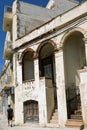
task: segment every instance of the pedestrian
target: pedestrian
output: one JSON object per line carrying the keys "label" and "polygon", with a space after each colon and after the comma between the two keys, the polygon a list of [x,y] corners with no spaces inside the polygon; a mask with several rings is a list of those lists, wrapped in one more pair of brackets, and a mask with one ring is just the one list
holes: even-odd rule
{"label": "pedestrian", "polygon": [[12,122],[13,114],[13,110],[9,104],[8,106],[7,113],[8,125],[9,126],[13,127],[12,126]]}

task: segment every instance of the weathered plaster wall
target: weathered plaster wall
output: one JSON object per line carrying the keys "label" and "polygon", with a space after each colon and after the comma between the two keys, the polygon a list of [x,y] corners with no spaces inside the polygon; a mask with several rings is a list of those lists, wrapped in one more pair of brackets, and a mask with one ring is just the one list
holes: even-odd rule
{"label": "weathered plaster wall", "polygon": [[[14,27],[14,33],[13,31],[14,39],[13,48],[19,47],[25,43],[28,42],[28,43],[33,39],[40,36],[45,33],[49,31],[52,31],[53,29],[58,27],[62,25],[62,27],[61,29],[56,31],[56,33],[54,29],[54,34],[46,36],[48,37],[43,38],[40,40],[34,41],[33,44],[28,44],[25,48],[21,48],[24,49],[19,51],[22,51],[26,49],[28,47],[30,47],[35,50],[37,49],[38,45],[42,43],[42,41],[44,41],[48,39],[52,39],[57,45],[57,46],[60,51],[59,51],[55,53],[56,71],[56,79],[57,93],[58,113],[59,125],[62,127],[64,127],[67,120],[67,116],[66,99],[65,86],[64,67],[64,63],[62,45],[65,39],[63,39],[63,36],[69,34],[73,27],[74,28],[84,28],[82,29],[81,30],[84,35],[86,30],[85,26],[86,27],[87,27],[87,23],[84,22],[86,22],[85,19],[82,20],[80,24],[79,25],[79,20],[77,25],[77,22],[70,25],[70,24],[66,26],[64,24],[68,23],[70,21],[74,19],[72,18],[76,18],[82,14],[86,13],[87,11],[87,2],[84,2],[86,3],[60,16],[43,26],[35,30],[24,37],[15,41],[16,37],[17,39],[16,30],[18,28],[15,28],[17,23],[16,20],[16,15],[14,15],[13,19],[15,20],[13,21]],[[46,90],[45,81],[44,79],[40,79],[39,81],[38,62],[38,58],[37,61],[35,63],[35,76],[34,91],[32,91],[32,86],[30,90],[29,87],[29,83],[28,86],[22,84],[22,69],[17,60],[15,59],[14,71],[15,73],[15,82],[16,86],[15,93],[15,114],[16,118],[15,118],[17,123],[23,123],[23,102],[30,99],[37,100],[39,103],[39,121],[40,125],[44,125],[45,126],[50,118],[50,115],[53,108],[53,102],[52,102],[50,110],[49,107],[49,102],[48,102],[50,99],[49,95],[53,92],[53,90],[49,91],[47,90],[48,99],[46,99]],[[24,87],[28,88],[25,91],[24,89],[23,91]],[[51,100],[53,101],[53,97],[54,97],[53,95]],[[37,88],[37,89],[35,88],[36,86]],[[48,111],[48,116],[47,114]],[[21,108],[21,112],[20,110]],[[24,32],[24,29],[23,30]],[[76,51],[75,52],[76,54]],[[43,101],[45,102],[42,102]]]}
{"label": "weathered plaster wall", "polygon": [[54,111],[53,111],[55,106],[54,105],[54,87],[52,85],[52,80],[48,79],[50,80],[46,80],[46,95],[47,109],[47,123],[49,123],[52,115]]}
{"label": "weathered plaster wall", "polygon": [[[76,18],[86,13],[86,8],[87,2],[85,2],[80,6],[78,6],[75,8],[57,17],[48,23],[41,27],[40,27],[32,32],[28,34],[24,37],[18,40],[17,39],[16,45],[14,41],[13,46],[13,48],[15,48],[19,46],[24,44],[26,42],[30,41],[35,38],[38,37],[43,34],[49,32],[47,31],[52,31],[54,28],[61,27],[62,25],[63,29],[61,28],[62,29],[58,30],[58,34],[59,34],[64,31],[68,29],[69,29],[68,32],[70,29],[71,26],[72,28],[76,26],[76,27],[79,26],[80,28],[81,24],[85,24],[85,18],[79,21],[76,21],[76,23],[66,26],[67,27],[63,26],[63,25]],[[15,24],[13,20],[14,25],[15,27]],[[15,32],[14,30],[14,34],[15,36]]]}
{"label": "weathered plaster wall", "polygon": [[[44,8],[30,4],[23,2],[14,2],[13,7],[13,17],[15,17],[17,16],[16,20],[17,20],[16,22],[17,26],[16,30],[17,36],[13,39],[16,39],[23,36],[28,33],[32,30],[39,26],[43,24],[52,18],[56,16],[56,13],[52,11],[45,8]],[[14,19],[16,18],[12,18]],[[12,22],[14,23],[14,21]],[[14,26],[14,24],[12,25]]]}
{"label": "weathered plaster wall", "polygon": [[83,68],[85,69],[79,71],[80,75],[81,82],[80,83],[80,89],[81,99],[82,111],[84,126],[85,126],[84,130],[86,130],[87,128],[87,68]]}

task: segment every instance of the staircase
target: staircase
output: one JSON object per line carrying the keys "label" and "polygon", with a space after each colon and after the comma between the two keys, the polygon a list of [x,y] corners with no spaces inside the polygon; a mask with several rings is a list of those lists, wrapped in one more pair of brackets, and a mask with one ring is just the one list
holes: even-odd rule
{"label": "staircase", "polygon": [[58,110],[56,108],[55,110],[50,121],[50,123],[54,124],[58,124]]}
{"label": "staircase", "polygon": [[58,109],[55,109],[52,115],[52,117],[49,124],[47,125],[50,127],[59,127],[58,122]]}
{"label": "staircase", "polygon": [[80,120],[78,120],[74,119],[76,120],[70,119],[68,119],[65,126],[68,128],[72,128],[80,130],[82,130],[84,125],[83,126],[83,122]]}
{"label": "staircase", "polygon": [[82,119],[82,115],[81,106],[76,110],[73,112],[75,113],[70,115],[70,119],[68,119],[65,126],[69,128],[78,128],[78,130],[81,130],[82,129],[84,125]]}
{"label": "staircase", "polygon": [[75,109],[74,114],[71,114],[70,119],[73,119],[82,120],[82,115],[81,106],[76,110]]}
{"label": "staircase", "polygon": [[80,94],[79,87],[74,85],[73,86],[67,87],[66,91],[67,103],[67,107],[68,119],[65,125],[67,128],[72,128],[78,130],[76,129],[81,130],[82,129],[84,125],[82,120],[82,116],[81,105]]}

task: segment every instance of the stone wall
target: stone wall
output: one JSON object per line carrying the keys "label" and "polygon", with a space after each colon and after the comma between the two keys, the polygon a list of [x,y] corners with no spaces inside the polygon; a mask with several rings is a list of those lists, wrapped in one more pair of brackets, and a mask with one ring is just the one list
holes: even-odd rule
{"label": "stone wall", "polygon": [[14,13],[13,18],[15,21],[15,16],[16,18],[16,23],[14,23],[14,21],[13,22],[13,26],[14,26],[15,26],[14,24],[18,25],[17,26],[16,28],[14,27],[12,28],[14,29],[12,30],[17,29],[16,32],[17,30],[17,34],[16,39],[21,37],[28,33],[37,27],[40,26],[55,16],[56,16],[55,12],[52,11],[45,8],[44,8],[30,4],[23,2],[14,2],[13,7],[13,15]]}

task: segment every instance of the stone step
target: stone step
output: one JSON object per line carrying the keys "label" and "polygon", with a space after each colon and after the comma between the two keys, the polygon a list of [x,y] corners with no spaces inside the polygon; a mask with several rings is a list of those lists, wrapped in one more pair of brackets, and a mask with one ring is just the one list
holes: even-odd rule
{"label": "stone step", "polygon": [[58,109],[55,109],[55,112],[58,112]]}
{"label": "stone step", "polygon": [[66,127],[71,128],[79,128],[79,129],[83,128],[84,125],[82,121],[80,120],[70,120],[72,119],[68,120],[67,121],[65,125]]}
{"label": "stone step", "polygon": [[82,115],[77,115],[73,114],[69,117],[72,119],[80,119],[81,120],[82,119]]}
{"label": "stone step", "polygon": [[54,124],[53,123],[49,123],[48,122],[47,127],[54,128],[58,128],[59,126],[59,124],[58,123]]}
{"label": "stone step", "polygon": [[82,104],[78,105],[78,109],[81,109],[81,105]]}
{"label": "stone step", "polygon": [[58,119],[52,119],[51,118],[50,123],[54,124],[58,124]]}
{"label": "stone step", "polygon": [[77,115],[78,113],[78,115],[82,115],[82,113],[81,109],[78,109],[77,111],[76,109],[74,113]]}
{"label": "stone step", "polygon": [[50,124],[58,124],[58,109],[55,109],[55,110],[50,121]]}
{"label": "stone step", "polygon": [[52,116],[52,119],[54,119],[58,120],[58,116]]}
{"label": "stone step", "polygon": [[53,113],[53,116],[58,116],[58,112],[54,112],[56,113]]}

